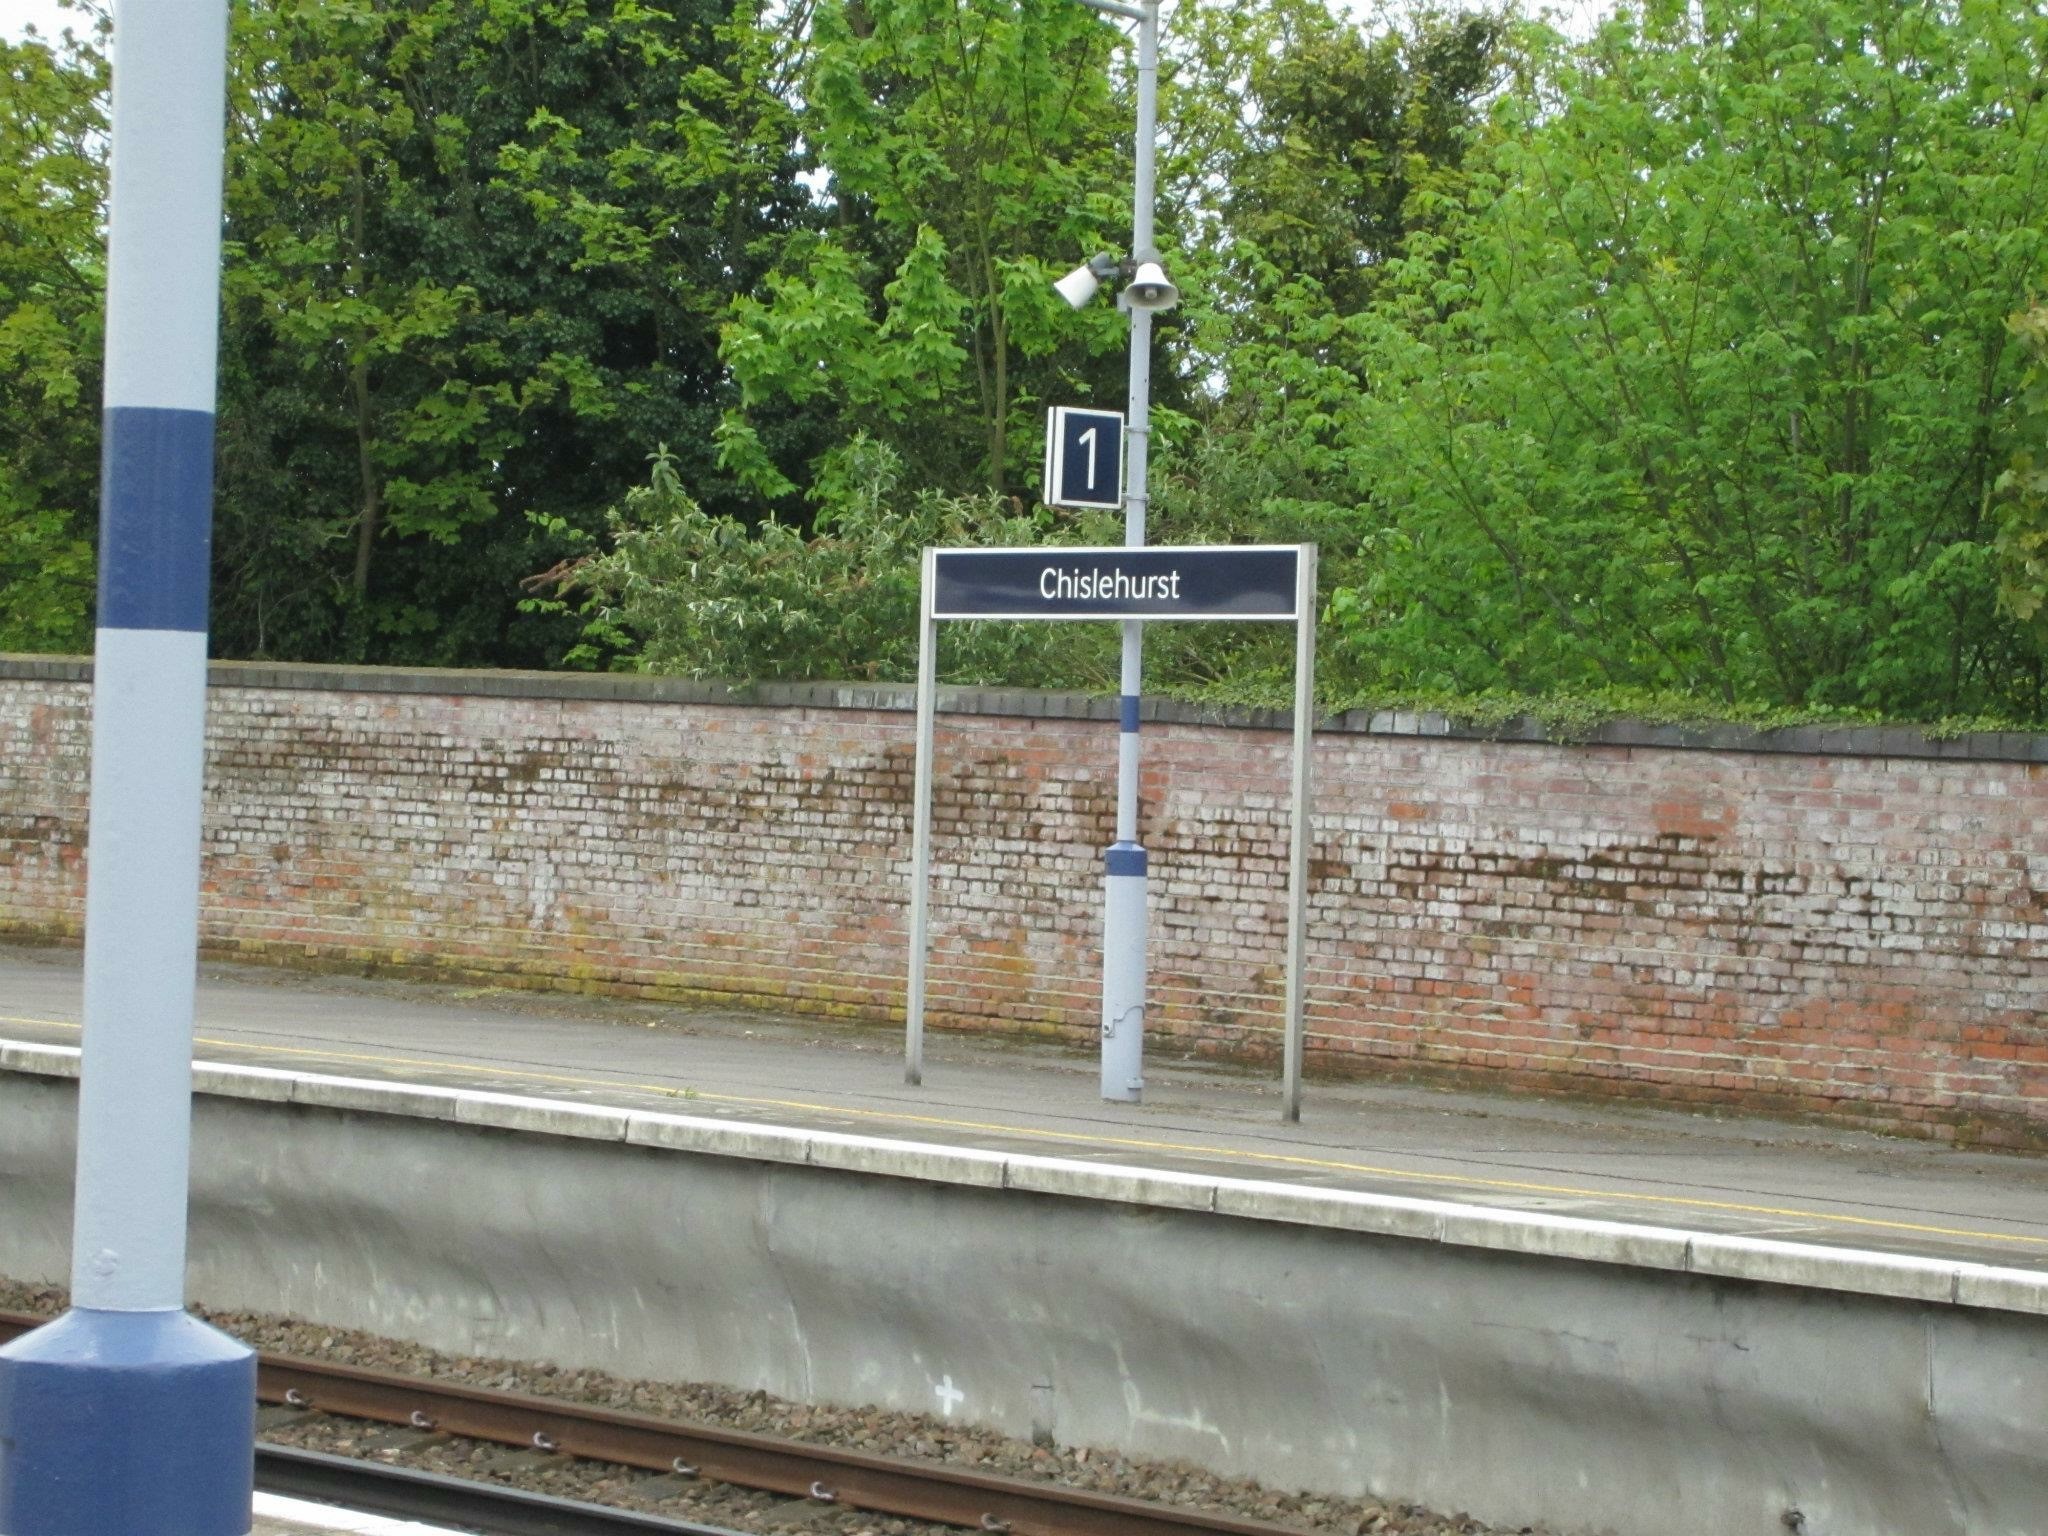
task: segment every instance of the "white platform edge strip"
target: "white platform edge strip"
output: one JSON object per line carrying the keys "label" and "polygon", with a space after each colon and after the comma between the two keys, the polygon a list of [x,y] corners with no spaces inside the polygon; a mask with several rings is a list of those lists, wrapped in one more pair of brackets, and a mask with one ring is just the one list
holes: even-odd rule
{"label": "white platform edge strip", "polygon": [[254,1514],[258,1520],[282,1522],[294,1527],[323,1532],[345,1533],[349,1536],[462,1536],[452,1529],[350,1511],[323,1504],[259,1492],[254,1496]]}
{"label": "white platform edge strip", "polygon": [[[2000,1266],[1617,1221],[1507,1210],[1468,1203],[968,1148],[498,1093],[202,1062],[195,1064],[195,1091],[201,1095],[436,1120],[503,1131],[625,1143],[652,1149],[817,1167],[860,1174],[1167,1208],[1504,1252],[2011,1312],[2048,1315],[2048,1274]],[[0,1072],[68,1078],[78,1075],[78,1048],[0,1040]]]}

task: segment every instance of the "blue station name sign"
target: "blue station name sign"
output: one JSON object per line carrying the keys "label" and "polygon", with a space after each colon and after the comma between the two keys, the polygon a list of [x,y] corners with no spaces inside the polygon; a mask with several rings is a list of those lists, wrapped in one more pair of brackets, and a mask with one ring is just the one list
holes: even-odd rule
{"label": "blue station name sign", "polygon": [[1298,617],[1296,591],[1301,551],[1293,546],[1161,546],[1147,547],[934,550],[933,619],[1086,620],[1123,619],[1292,621]]}

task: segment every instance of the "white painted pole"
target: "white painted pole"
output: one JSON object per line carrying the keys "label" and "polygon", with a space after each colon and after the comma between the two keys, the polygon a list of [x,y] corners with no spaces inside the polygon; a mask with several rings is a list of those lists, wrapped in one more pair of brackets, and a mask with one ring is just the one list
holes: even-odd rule
{"label": "white painted pole", "polygon": [[1313,843],[1312,765],[1315,723],[1315,634],[1317,611],[1317,546],[1301,545],[1297,573],[1297,631],[1289,870],[1289,915],[1286,948],[1286,976],[1283,1119],[1292,1123],[1300,1120],[1305,1029],[1305,975],[1309,866]]}
{"label": "white painted pole", "polygon": [[906,1004],[905,1083],[914,1086],[921,1085],[928,948],[928,905],[930,874],[931,810],[935,725],[935,658],[937,625],[932,615],[936,551],[927,547],[922,556],[919,617],[919,653],[916,709],[910,957]]}
{"label": "white painted pole", "polygon": [[[1105,854],[1105,873],[1100,1095],[1107,1102],[1137,1102],[1142,1099],[1144,1014],[1147,988],[1148,859],[1139,836],[1138,817],[1140,779],[1139,730],[1141,704],[1143,623],[1123,622],[1120,664],[1120,722],[1115,843]],[[1139,14],[1132,251],[1135,261],[1153,260],[1159,0],[1144,0]],[[1132,307],[1126,433],[1126,546],[1144,547],[1149,506],[1149,410],[1152,313]]]}
{"label": "white painted pole", "polygon": [[254,1366],[252,1353],[183,1312],[198,917],[227,29],[227,0],[116,0],[114,19],[101,510],[72,1294],[73,1311],[0,1352],[0,1530],[11,1536],[122,1536],[155,1530],[189,1536],[242,1536],[251,1526]]}

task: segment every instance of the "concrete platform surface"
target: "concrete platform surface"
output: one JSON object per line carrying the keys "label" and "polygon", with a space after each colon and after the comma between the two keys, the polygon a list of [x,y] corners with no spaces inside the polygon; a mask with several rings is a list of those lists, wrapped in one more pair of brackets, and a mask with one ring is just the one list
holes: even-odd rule
{"label": "concrete platform surface", "polygon": [[[927,1036],[924,1086],[903,1083],[900,1033],[767,1013],[571,998],[514,990],[309,976],[267,968],[208,965],[201,974],[198,1056],[209,1061],[490,1090],[763,1123],[1384,1193],[2048,1271],[2048,1158],[1974,1152],[1832,1128],[1668,1110],[1361,1083],[1308,1083],[1302,1124],[1281,1123],[1277,1082],[1260,1074],[1152,1059],[1142,1106],[1102,1103],[1093,1054],[952,1036]],[[81,985],[76,951],[0,948],[0,1037],[63,1046],[80,1042]]]}

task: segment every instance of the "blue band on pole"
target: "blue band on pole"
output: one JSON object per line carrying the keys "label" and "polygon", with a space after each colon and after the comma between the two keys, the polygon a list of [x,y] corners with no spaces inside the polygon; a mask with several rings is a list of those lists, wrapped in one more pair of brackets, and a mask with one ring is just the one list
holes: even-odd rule
{"label": "blue band on pole", "polygon": [[1148,862],[1146,850],[1134,843],[1117,843],[1105,850],[1105,871],[1108,876],[1143,876],[1147,874]]}
{"label": "blue band on pole", "polygon": [[207,629],[214,432],[213,413],[142,407],[111,407],[104,412],[98,626],[102,628],[203,632]]}
{"label": "blue band on pole", "polygon": [[251,1524],[256,1373],[253,1352],[183,1312],[116,1312],[79,1309],[0,1350],[0,1429],[6,1441],[0,1480],[0,1531],[29,1536],[110,1536],[151,1531],[190,1536],[246,1536]]}
{"label": "blue band on pole", "polygon": [[1121,696],[1120,718],[1122,731],[1136,733],[1140,727],[1140,698],[1136,695],[1125,694]]}

